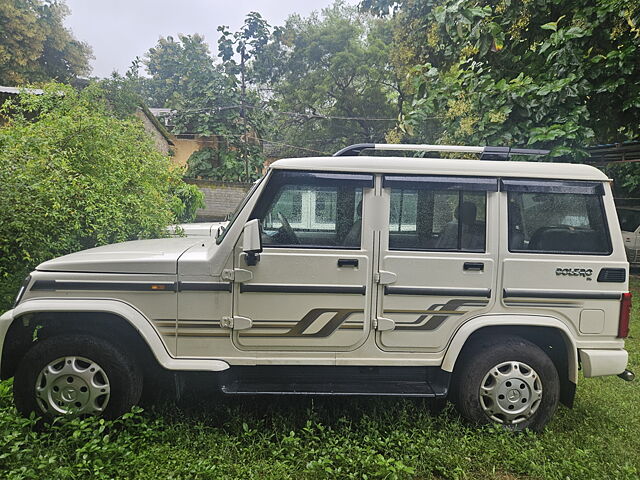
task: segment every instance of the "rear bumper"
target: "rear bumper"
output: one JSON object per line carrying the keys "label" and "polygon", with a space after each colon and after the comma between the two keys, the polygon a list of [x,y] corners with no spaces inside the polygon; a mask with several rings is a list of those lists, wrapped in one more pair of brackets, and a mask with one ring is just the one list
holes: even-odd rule
{"label": "rear bumper", "polygon": [[628,358],[628,352],[623,349],[580,349],[579,354],[583,372],[586,378],[610,375],[617,375],[623,372],[627,366]]}

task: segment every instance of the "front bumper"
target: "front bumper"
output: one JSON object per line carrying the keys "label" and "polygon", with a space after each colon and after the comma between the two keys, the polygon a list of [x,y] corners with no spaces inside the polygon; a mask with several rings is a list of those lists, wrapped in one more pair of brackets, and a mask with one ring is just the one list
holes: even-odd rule
{"label": "front bumper", "polygon": [[9,310],[0,316],[0,372],[1,370],[1,364],[3,347],[5,342],[6,335],[12,322],[14,318],[13,314],[14,310]]}
{"label": "front bumper", "polygon": [[580,349],[579,352],[583,373],[586,378],[610,375],[618,375],[625,371],[628,360],[628,352],[623,349]]}

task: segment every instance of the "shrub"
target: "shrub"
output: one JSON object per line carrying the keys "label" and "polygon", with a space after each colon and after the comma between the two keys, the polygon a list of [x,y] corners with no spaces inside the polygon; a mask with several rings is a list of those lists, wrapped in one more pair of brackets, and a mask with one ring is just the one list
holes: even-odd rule
{"label": "shrub", "polygon": [[23,276],[37,264],[52,257],[100,245],[134,239],[162,236],[168,223],[190,219],[201,202],[200,193],[181,182],[182,171],[171,166],[169,158],[156,151],[152,141],[137,118],[118,119],[111,113],[103,91],[93,84],[81,92],[59,84],[46,86],[44,95],[21,94],[18,99],[7,102],[0,111],[6,123],[0,130],[0,285],[0,309],[6,306]]}

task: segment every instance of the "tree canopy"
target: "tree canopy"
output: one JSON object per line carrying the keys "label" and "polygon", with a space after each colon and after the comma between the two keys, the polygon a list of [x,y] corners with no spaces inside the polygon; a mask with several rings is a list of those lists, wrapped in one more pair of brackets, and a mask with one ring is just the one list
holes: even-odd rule
{"label": "tree canopy", "polygon": [[526,145],[552,148],[552,156],[584,157],[585,145],[637,139],[640,132],[640,6],[632,0],[540,0],[514,1],[428,0],[404,1],[364,0],[362,6],[385,16],[394,11],[396,53],[409,59],[412,65],[407,78],[414,94],[403,127],[408,137],[427,139],[433,142],[483,144]]}
{"label": "tree canopy", "polygon": [[54,80],[62,82],[69,82],[76,78],[88,75],[91,70],[88,62],[92,57],[91,49],[86,43],[76,40],[70,31],[64,27],[63,20],[70,12],[62,0],[3,0],[0,5],[0,85],[19,85]]}
{"label": "tree canopy", "polygon": [[[263,88],[276,117],[273,123],[270,136],[286,143],[326,152],[332,152],[348,144],[366,141],[384,142],[385,135],[394,125],[402,109],[404,96],[398,76],[389,63],[391,31],[385,22],[359,12],[353,7],[338,3],[306,18],[295,15],[291,16],[283,27],[276,29],[270,41],[256,62],[257,77],[263,81]],[[295,155],[305,154],[297,149],[286,152]]]}

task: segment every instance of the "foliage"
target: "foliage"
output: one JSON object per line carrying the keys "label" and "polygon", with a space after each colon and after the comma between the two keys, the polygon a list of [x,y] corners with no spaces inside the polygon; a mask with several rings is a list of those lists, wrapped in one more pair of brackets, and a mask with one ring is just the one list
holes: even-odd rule
{"label": "foliage", "polygon": [[412,48],[414,68],[411,79],[415,95],[404,125],[407,134],[430,142],[520,145],[552,148],[552,156],[583,157],[583,146],[594,143],[614,142],[637,138],[640,133],[640,44],[637,3],[626,0],[572,1],[566,0],[488,1],[430,0],[393,2],[381,0],[365,0],[363,6],[385,14],[394,3],[399,9],[395,20],[397,32],[412,32],[399,41],[399,49]]}
{"label": "foliage", "polygon": [[[244,180],[248,181],[256,178],[261,171],[264,160],[262,153],[260,136],[264,130],[267,117],[262,107],[260,99],[256,92],[248,92],[248,86],[255,81],[252,65],[258,57],[262,55],[270,34],[269,25],[258,12],[249,12],[240,30],[232,34],[225,25],[217,28],[221,35],[218,41],[219,56],[223,61],[223,67],[239,90],[240,111],[239,109],[241,131],[239,136],[235,134],[227,139],[233,150],[224,152],[225,159],[222,164],[224,171],[218,173],[217,177],[223,177],[237,170],[231,161],[237,152],[239,158],[244,165]],[[239,56],[239,64],[234,57],[234,50]],[[256,160],[261,161],[257,165]]]}
{"label": "foliage", "polygon": [[68,82],[80,76],[84,76],[90,73],[89,59],[92,58],[91,49],[88,45],[75,39],[69,30],[64,27],[64,18],[70,13],[63,0],[3,0],[0,4],[0,85],[15,85],[53,80]]}
{"label": "foliage", "polygon": [[[289,18],[284,27],[276,29],[255,66],[256,73],[268,90],[270,104],[277,114],[276,120],[271,124],[270,137],[286,143],[332,153],[348,144],[366,142],[382,142],[387,131],[395,126],[396,120],[402,109],[404,94],[398,78],[389,61],[392,33],[386,22],[376,19],[340,2],[307,18],[294,15]],[[301,155],[300,151],[294,150],[285,154]]]}
{"label": "foliage", "polygon": [[186,176],[190,178],[212,178],[215,176],[216,168],[220,165],[219,150],[209,147],[205,147],[191,154],[187,161],[187,167]]}
{"label": "foliage", "polygon": [[[188,168],[185,176],[192,178],[201,178],[220,181],[242,182],[245,181],[245,167],[239,151],[235,150],[229,150],[223,143],[216,148],[206,147],[193,153],[189,158],[187,162]],[[262,164],[263,160],[261,156],[257,155],[248,160],[253,171],[258,171]]]}
{"label": "foliage", "polygon": [[129,70],[123,76],[114,71],[110,77],[96,81],[108,101],[108,107],[112,114],[118,118],[126,118],[136,112],[138,108],[144,108],[145,103],[142,95],[146,79],[139,75],[139,65],[140,61],[136,58],[133,62]]}
{"label": "foliage", "polygon": [[171,201],[170,208],[174,215],[174,221],[178,223],[186,223],[193,222],[196,218],[197,210],[205,207],[204,196],[203,192],[195,185],[185,183],[180,176],[174,175],[170,182],[169,192]]}
{"label": "foliage", "polygon": [[[242,68],[247,62],[261,54],[268,41],[270,33],[269,29],[269,25],[258,12],[250,12],[247,16],[243,25],[240,30],[232,34],[229,30],[227,26],[219,26],[218,30],[221,34],[218,43],[219,56],[222,58],[228,68],[234,70],[234,73],[242,73],[244,69]],[[234,52],[241,56],[239,65],[234,58]]]}
{"label": "foliage", "polygon": [[[547,479],[558,480],[637,479],[640,474],[640,413],[637,407],[640,384],[611,377],[579,380],[576,406],[571,410],[560,408],[544,434],[514,434],[495,427],[478,428],[465,424],[451,408],[436,416],[430,414],[425,402],[418,400],[385,399],[221,397],[207,391],[187,392],[180,405],[156,400],[156,405],[144,412],[138,408],[115,422],[93,418],[75,419],[39,430],[32,419],[20,419],[11,401],[11,381],[0,382],[0,477],[10,480],[27,478],[90,479],[130,478],[191,480],[227,478],[250,479],[320,479],[329,478],[486,480]],[[637,371],[640,365],[640,340],[637,334],[625,341],[630,355],[630,369]],[[632,333],[640,327],[640,305],[633,306]],[[638,278],[632,278],[633,294],[640,294]]]}
{"label": "foliage", "polygon": [[42,96],[24,94],[3,106],[4,113],[10,110],[13,115],[0,132],[0,281],[13,297],[24,274],[40,262],[59,255],[99,245],[146,237],[162,236],[169,222],[191,218],[199,197],[193,188],[182,186],[181,171],[171,168],[169,159],[156,151],[153,143],[137,118],[118,119],[112,115],[104,98],[104,92],[94,85],[87,88],[81,93],[60,84],[50,84]]}
{"label": "foliage", "polygon": [[[203,36],[198,34],[190,35],[179,34],[177,40],[170,36],[160,38],[156,46],[150,49],[145,55],[143,62],[148,72],[151,76],[144,87],[144,101],[151,106],[158,107],[179,108],[184,102],[185,97],[189,97],[193,89],[207,83],[210,77],[220,78],[220,71],[215,68],[207,45]],[[131,70],[138,77],[138,64],[134,63]]]}

